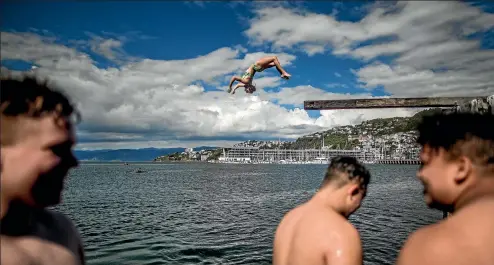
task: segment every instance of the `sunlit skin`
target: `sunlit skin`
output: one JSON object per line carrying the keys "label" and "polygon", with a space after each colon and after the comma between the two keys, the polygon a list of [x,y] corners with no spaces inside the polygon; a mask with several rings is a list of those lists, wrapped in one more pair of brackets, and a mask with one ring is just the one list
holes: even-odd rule
{"label": "sunlit skin", "polygon": [[465,264],[488,265],[494,264],[494,253],[492,249],[494,242],[494,174],[492,170],[487,170],[485,166],[476,165],[466,155],[451,159],[444,149],[434,150],[425,145],[420,156],[423,164],[418,172],[418,178],[424,185],[424,200],[429,207],[454,212],[451,216],[441,222],[421,228],[412,234],[408,239],[400,252],[397,262],[398,265],[413,265],[418,264],[429,265],[456,265]]}
{"label": "sunlit skin", "polygon": [[276,231],[273,248],[273,265],[308,264],[316,265],[331,264],[342,264],[353,265],[362,264],[362,249],[360,237],[358,232],[347,219],[351,214],[359,208],[365,195],[365,189],[360,188],[359,184],[355,182],[350,182],[339,189],[332,185],[325,186],[316,193],[311,200],[287,213],[280,223]]}
{"label": "sunlit skin", "polygon": [[42,207],[59,204],[66,175],[69,169],[77,166],[77,161],[72,153],[72,148],[75,141],[75,136],[71,126],[62,120],[49,116],[39,119],[30,119],[25,121],[20,137],[22,141],[12,146],[2,148],[2,223],[6,222],[5,226],[21,229],[29,227],[25,234],[20,236],[10,236],[7,231],[2,231],[1,242],[1,265],[17,264],[75,265],[81,263],[74,252],[79,252],[82,256],[82,244],[74,226],[67,218],[60,214],[44,212]]}

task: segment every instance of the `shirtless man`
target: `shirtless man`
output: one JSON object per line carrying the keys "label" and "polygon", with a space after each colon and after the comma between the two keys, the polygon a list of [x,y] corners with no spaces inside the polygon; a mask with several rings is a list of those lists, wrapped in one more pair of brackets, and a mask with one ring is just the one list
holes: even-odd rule
{"label": "shirtless man", "polygon": [[[241,77],[233,76],[230,81],[229,86],[228,93],[234,94],[236,90],[240,87],[245,87],[246,93],[253,93],[256,89],[252,83],[254,76],[256,72],[261,72],[268,68],[275,67],[281,75],[281,78],[288,79],[292,76],[289,74],[282,68],[278,59],[276,56],[271,56],[269,57],[265,57],[258,60],[248,68],[245,72]],[[235,81],[241,82],[235,86],[232,91],[232,86]]]}
{"label": "shirtless man", "polygon": [[294,265],[305,264],[316,265],[320,264],[343,265],[361,265],[364,261],[359,233],[348,220],[349,216],[359,208],[366,194],[367,186],[370,180],[370,173],[353,157],[336,157],[331,161],[319,190],[309,201],[287,213],[279,224],[275,234],[273,249],[273,265]]}
{"label": "shirtless man", "polygon": [[397,261],[398,265],[490,265],[494,264],[494,121],[494,116],[490,114],[438,114],[424,119],[418,128],[419,134],[418,142],[422,147],[420,158],[423,164],[417,174],[424,187],[424,198],[427,205],[431,208],[442,210],[451,211],[452,215],[438,223],[423,227],[412,234],[402,248]]}
{"label": "shirtless man", "polygon": [[34,79],[26,78],[22,81],[1,79],[1,102],[0,106],[1,114],[1,196],[1,265],[13,264],[20,265],[42,264],[53,265],[76,265],[85,264],[82,243],[75,227],[71,221],[62,214],[45,208],[59,203],[65,177],[69,169],[79,165],[71,150],[76,140],[70,119],[74,109],[63,95],[50,89],[44,84],[39,83]]}

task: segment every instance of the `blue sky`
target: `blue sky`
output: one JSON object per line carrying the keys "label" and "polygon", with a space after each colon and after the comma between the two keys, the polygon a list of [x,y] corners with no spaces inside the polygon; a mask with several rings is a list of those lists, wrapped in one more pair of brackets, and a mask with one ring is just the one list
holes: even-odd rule
{"label": "blue sky", "polygon": [[[84,118],[79,130],[80,148],[132,148],[154,146],[190,146],[206,144],[227,145],[243,139],[292,139],[302,135],[340,125],[353,124],[363,120],[378,117],[411,115],[410,110],[314,111],[305,112],[301,107],[303,100],[357,97],[455,95],[494,93],[494,85],[485,72],[490,65],[484,59],[492,57],[493,40],[493,4],[455,2],[433,3],[309,2],[285,3],[243,2],[117,1],[12,3],[2,3],[2,34],[11,33],[2,37],[2,66],[12,70],[28,71],[33,63],[38,66],[37,73],[59,81],[69,95],[80,101]],[[227,83],[232,74],[240,75],[248,65],[263,55],[277,55],[285,68],[293,77],[289,80],[280,80],[275,68],[256,75],[259,92],[251,96],[241,92],[229,96],[225,91]],[[442,10],[449,14],[458,13],[456,18],[442,16]],[[446,80],[451,75],[457,76],[458,80]],[[408,20],[416,12],[417,20]],[[146,94],[150,101],[142,100]],[[90,81],[99,86],[91,87]],[[420,10],[436,11],[428,13]]]}
{"label": "blue sky", "polygon": [[[182,2],[178,1],[122,2],[109,1],[105,2],[89,1],[87,2],[36,2],[20,9],[24,3],[7,3],[2,12],[4,19],[3,28],[19,31],[28,31],[34,28],[48,30],[55,33],[65,39],[82,39],[87,38],[86,32],[108,32],[118,36],[124,36],[130,32],[137,32],[148,35],[149,39],[128,41],[125,46],[126,52],[134,56],[163,60],[178,60],[196,57],[213,51],[219,47],[238,45],[248,46],[249,39],[242,33],[249,27],[242,20],[253,14],[244,6],[237,6],[219,1],[207,3]],[[317,87],[324,87],[330,83],[340,83],[348,85],[348,88],[337,87],[327,88],[336,93],[356,93],[365,91],[355,85],[354,79],[349,69],[362,67],[363,63],[352,59],[321,55],[310,57],[304,53],[300,53],[295,66],[287,67],[287,71],[294,72],[290,85],[297,86],[309,83]],[[364,3],[352,3],[343,9],[340,2],[309,2],[304,5],[310,10],[331,14],[336,7],[343,11],[337,16],[343,20],[356,21],[364,15],[352,9],[362,7]],[[111,62],[87,50],[98,62],[101,67],[114,66]],[[254,47],[251,52],[264,52],[263,47]],[[372,91],[374,96],[388,94],[379,91]],[[339,73],[341,77],[335,76],[334,73]]]}

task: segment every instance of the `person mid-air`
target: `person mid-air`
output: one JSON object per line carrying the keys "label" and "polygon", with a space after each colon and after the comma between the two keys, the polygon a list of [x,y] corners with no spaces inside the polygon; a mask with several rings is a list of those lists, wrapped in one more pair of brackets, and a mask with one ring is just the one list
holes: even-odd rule
{"label": "person mid-air", "polygon": [[[256,91],[256,87],[252,83],[254,76],[256,72],[261,72],[268,68],[275,67],[281,75],[281,78],[288,79],[292,76],[286,72],[281,66],[277,57],[275,56],[271,56],[269,57],[265,57],[258,60],[248,68],[245,72],[241,77],[235,76],[231,78],[229,86],[228,93],[234,94],[236,90],[240,87],[245,87],[245,92],[250,94]],[[241,82],[232,89],[232,86],[235,81]]]}

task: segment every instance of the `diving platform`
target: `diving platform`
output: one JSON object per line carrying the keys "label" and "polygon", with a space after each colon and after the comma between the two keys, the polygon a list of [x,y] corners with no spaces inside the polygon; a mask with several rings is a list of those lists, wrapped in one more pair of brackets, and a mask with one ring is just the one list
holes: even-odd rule
{"label": "diving platform", "polygon": [[347,109],[361,109],[384,108],[448,108],[463,112],[464,111],[480,112],[481,113],[489,112],[494,114],[494,95],[489,96],[469,97],[428,97],[406,98],[369,98],[355,99],[333,100],[308,100],[304,101],[304,110],[324,110]]}

